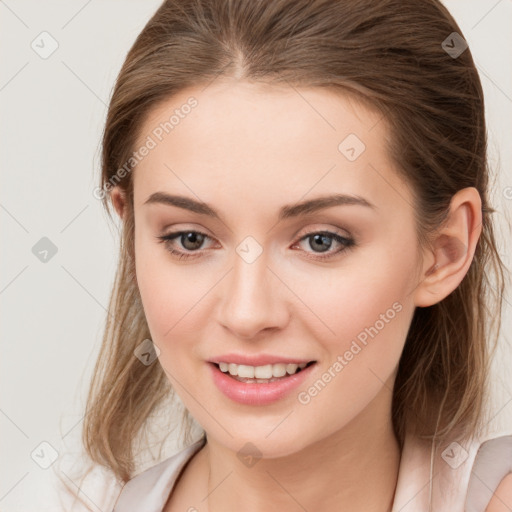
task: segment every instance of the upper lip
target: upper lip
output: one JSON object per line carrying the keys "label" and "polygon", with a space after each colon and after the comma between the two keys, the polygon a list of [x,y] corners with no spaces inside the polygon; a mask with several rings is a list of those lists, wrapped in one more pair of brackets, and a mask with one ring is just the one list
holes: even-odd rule
{"label": "upper lip", "polygon": [[210,362],[218,364],[221,362],[238,364],[252,366],[262,366],[270,364],[301,364],[313,361],[312,359],[302,359],[294,357],[290,357],[266,354],[252,355],[236,354],[232,353],[218,356],[209,360]]}

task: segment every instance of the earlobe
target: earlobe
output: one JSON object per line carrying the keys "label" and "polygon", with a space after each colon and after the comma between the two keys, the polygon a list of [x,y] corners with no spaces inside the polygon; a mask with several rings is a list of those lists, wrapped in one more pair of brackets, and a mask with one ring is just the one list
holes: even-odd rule
{"label": "earlobe", "polygon": [[120,218],[123,219],[125,208],[126,201],[124,192],[117,186],[112,189],[110,193],[111,200],[114,207]]}
{"label": "earlobe", "polygon": [[427,256],[428,267],[424,271],[415,291],[415,305],[419,307],[430,306],[439,302],[455,290],[463,280],[471,264],[482,227],[481,198],[476,188],[470,187],[458,191],[453,197],[450,206],[450,212],[443,226],[436,232]]}

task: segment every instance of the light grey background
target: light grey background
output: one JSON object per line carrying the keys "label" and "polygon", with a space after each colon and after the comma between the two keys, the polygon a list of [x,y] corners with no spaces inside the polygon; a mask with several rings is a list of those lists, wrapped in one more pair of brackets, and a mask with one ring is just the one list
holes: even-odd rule
{"label": "light grey background", "polygon": [[[42,469],[31,457],[51,458],[51,448],[39,444],[46,441],[62,456],[79,438],[85,393],[100,342],[117,253],[117,239],[92,191],[97,185],[99,169],[99,145],[109,96],[116,76],[132,42],[161,2],[154,0],[122,0],[22,1],[0,1],[1,30],[0,35],[1,167],[0,217],[2,229],[2,249],[0,287],[1,314],[1,365],[0,426],[1,436],[0,511],[47,510],[35,497],[49,470]],[[492,166],[500,166],[494,204],[499,219],[509,218],[512,205],[511,139],[512,95],[511,43],[512,1],[450,0],[445,3],[463,30],[477,64],[486,95]],[[500,352],[494,366],[495,429],[512,429],[511,328],[511,297],[508,291]],[[31,250],[42,237],[48,237],[57,248],[57,253],[43,264]],[[505,225],[501,229],[501,251],[510,267],[510,233]],[[42,58],[31,45],[41,53],[50,49],[52,43],[59,46],[48,58]],[[98,497],[95,510],[107,510]],[[51,36],[39,35],[46,30]]]}

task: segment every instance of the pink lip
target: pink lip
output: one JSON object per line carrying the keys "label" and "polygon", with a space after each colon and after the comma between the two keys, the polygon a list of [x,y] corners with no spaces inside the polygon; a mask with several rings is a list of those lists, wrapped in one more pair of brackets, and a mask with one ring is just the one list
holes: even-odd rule
{"label": "pink lip", "polygon": [[255,356],[251,356],[242,354],[226,354],[210,359],[210,362],[219,364],[221,362],[239,364],[253,366],[263,366],[269,364],[296,364],[309,363],[313,359],[303,359],[291,358],[267,354],[260,354]]}
{"label": "pink lip", "polygon": [[248,405],[266,405],[276,401],[284,397],[294,389],[298,387],[311,373],[316,365],[315,363],[305,368],[298,373],[277,381],[266,383],[247,383],[238,381],[227,374],[223,373],[216,364],[210,362],[208,365],[210,369],[214,383],[223,394],[235,402]]}

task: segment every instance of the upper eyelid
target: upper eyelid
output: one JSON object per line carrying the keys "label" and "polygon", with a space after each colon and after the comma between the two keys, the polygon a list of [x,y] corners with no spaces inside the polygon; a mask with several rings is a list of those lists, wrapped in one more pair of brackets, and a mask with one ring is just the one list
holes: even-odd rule
{"label": "upper eyelid", "polygon": [[[304,234],[308,234],[322,232],[332,232],[341,236],[352,237],[352,229],[337,227],[330,227],[306,228],[301,228],[294,231],[293,238],[297,237],[300,232],[304,232]],[[203,234],[211,238],[216,238],[210,234],[208,229],[192,227],[188,228],[187,227],[168,232],[165,230],[172,229],[170,225],[162,228],[161,230],[164,234],[164,236],[180,233],[194,232]],[[331,221],[309,222],[309,225],[325,226],[331,224],[332,220]],[[346,235],[342,235],[344,231]]]}

